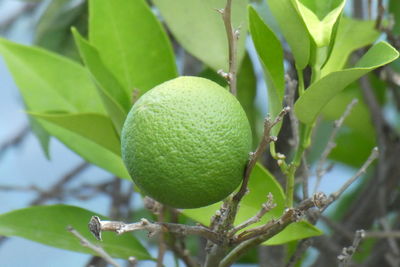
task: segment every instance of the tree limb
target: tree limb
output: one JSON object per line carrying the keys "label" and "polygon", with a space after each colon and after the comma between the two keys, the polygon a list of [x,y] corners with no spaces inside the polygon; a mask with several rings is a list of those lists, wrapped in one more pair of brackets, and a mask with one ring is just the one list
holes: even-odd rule
{"label": "tree limb", "polygon": [[128,224],[123,222],[117,221],[103,221],[97,216],[92,216],[92,217],[89,223],[89,229],[94,236],[99,240],[101,240],[101,231],[112,231],[118,234],[123,234],[127,232],[131,232],[139,230],[144,230],[148,231],[149,238],[159,233],[168,232],[183,235],[195,235],[200,236],[209,240],[216,244],[220,244],[221,242],[220,237],[214,232],[207,228],[203,226],[190,226],[181,224],[171,223],[155,222],[151,222],[146,219],[142,218],[139,222],[133,223]]}

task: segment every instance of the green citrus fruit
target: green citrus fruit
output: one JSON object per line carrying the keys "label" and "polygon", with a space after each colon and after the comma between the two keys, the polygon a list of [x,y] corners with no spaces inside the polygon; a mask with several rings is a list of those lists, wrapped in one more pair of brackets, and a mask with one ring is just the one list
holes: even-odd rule
{"label": "green citrus fruit", "polygon": [[252,137],[251,130],[246,115],[239,102],[225,89],[219,85],[207,79],[196,77],[179,77],[159,85],[146,93],[134,104],[127,117],[122,130],[122,154],[124,162],[132,178],[143,193],[166,205],[178,208],[195,208],[208,205],[222,200],[237,188],[241,181],[246,163],[251,149]]}

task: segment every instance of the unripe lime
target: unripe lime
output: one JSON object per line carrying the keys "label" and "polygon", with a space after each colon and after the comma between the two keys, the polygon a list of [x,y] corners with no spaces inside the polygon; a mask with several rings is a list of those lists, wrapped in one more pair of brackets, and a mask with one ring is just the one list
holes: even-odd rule
{"label": "unripe lime", "polygon": [[159,85],[147,92],[134,104],[125,121],[122,132],[122,154],[124,162],[132,178],[143,193],[166,205],[178,208],[195,208],[212,204],[225,198],[238,187],[242,179],[245,166],[251,149],[252,139],[251,131],[247,117],[239,102],[225,89],[219,85],[207,79],[196,77],[179,77]]}

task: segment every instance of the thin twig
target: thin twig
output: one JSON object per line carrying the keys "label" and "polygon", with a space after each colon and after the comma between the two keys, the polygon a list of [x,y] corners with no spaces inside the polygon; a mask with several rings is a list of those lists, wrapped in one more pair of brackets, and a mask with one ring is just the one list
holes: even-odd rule
{"label": "thin twig", "polygon": [[[374,148],[366,161],[360,169],[337,191],[333,193],[329,196],[327,200],[317,204],[316,206],[321,208],[318,210],[313,210],[312,213],[310,211],[308,212],[309,222],[314,225],[315,225],[322,216],[321,215],[334,201],[338,199],[341,195],[351,184],[355,182],[360,175],[365,172],[370,165],[378,156],[378,149]],[[301,251],[297,252],[297,250],[303,249],[298,246],[294,255],[298,253],[300,255],[296,255],[296,257],[301,257]],[[347,238],[348,236],[347,231],[346,233],[344,229],[340,230]],[[292,264],[298,260],[291,259],[288,264],[290,267],[289,263]],[[304,242],[310,239],[306,239],[301,242]]]}
{"label": "thin twig", "polygon": [[276,203],[273,202],[273,197],[272,193],[269,193],[267,197],[268,200],[264,203],[263,202],[262,207],[255,216],[252,217],[247,220],[239,225],[235,227],[230,231],[229,235],[233,235],[239,231],[247,227],[252,224],[259,222],[265,214],[271,210],[276,207]]}
{"label": "thin twig", "polygon": [[296,264],[301,258],[309,247],[312,245],[313,241],[312,239],[303,239],[305,240],[301,240],[298,244],[295,251],[290,258],[286,266],[287,267],[294,267]]}
{"label": "thin twig", "polygon": [[309,168],[307,162],[306,156],[303,153],[302,160],[303,171],[302,180],[302,186],[303,200],[307,199],[309,196],[309,185],[308,180],[310,176],[310,173]]}
{"label": "thin twig", "polygon": [[325,164],[327,159],[331,152],[336,146],[335,139],[345,120],[349,115],[354,106],[358,103],[358,99],[353,99],[347,106],[344,112],[341,117],[337,120],[335,121],[333,130],[328,140],[328,142],[317,164],[316,171],[316,183],[314,188],[314,192],[317,192],[319,186],[322,178],[326,172]]}
{"label": "thin twig", "polygon": [[380,29],[382,24],[383,17],[384,15],[385,9],[383,5],[383,0],[378,0],[377,7],[377,16],[375,24],[375,28],[378,29]]}
{"label": "thin twig", "polygon": [[238,192],[234,195],[233,200],[239,202],[243,197],[247,191],[247,187],[251,172],[255,165],[257,161],[261,156],[267,147],[269,143],[277,141],[277,137],[269,135],[273,127],[283,120],[284,116],[290,111],[290,107],[285,107],[277,116],[272,122],[270,118],[271,117],[267,117],[264,122],[264,131],[262,139],[259,144],[255,152],[250,154],[250,159],[246,167],[242,184]]}
{"label": "thin twig", "polygon": [[11,12],[7,15],[9,16],[4,16],[0,22],[0,31],[3,31],[7,29],[14,24],[17,20],[19,18],[23,15],[27,13],[32,12],[37,6],[38,8],[40,2],[29,2],[27,3],[26,3],[18,9],[11,13]]}
{"label": "thin twig", "polygon": [[294,108],[293,110],[295,100],[297,85],[298,84],[296,80],[293,79],[288,75],[285,76],[287,92],[286,96],[286,102],[287,104],[290,108],[289,114],[291,126],[292,136],[291,143],[290,143],[295,149],[298,145],[299,141],[299,136],[298,125],[299,123],[297,118],[295,114],[294,113]]}
{"label": "thin twig", "polygon": [[231,265],[251,248],[262,243],[283,230],[290,224],[300,220],[305,211],[313,207],[321,208],[321,205],[325,205],[327,199],[325,195],[321,193],[312,195],[314,196],[308,199],[301,202],[297,208],[290,208],[286,209],[283,215],[279,219],[273,220],[262,226],[251,229],[251,230],[242,232],[238,237],[233,240],[234,243],[238,244],[235,248],[228,253],[224,259],[220,262],[219,267],[226,267]]}
{"label": "thin twig", "polygon": [[223,72],[218,71],[222,76],[226,78],[229,84],[232,95],[237,95],[237,43],[239,38],[239,34],[240,34],[238,29],[234,29],[232,25],[231,13],[232,5],[232,0],[228,0],[224,9],[219,9],[218,12],[221,13],[226,31],[228,41],[229,57],[229,72],[225,76]]}
{"label": "thin twig", "polygon": [[184,262],[187,267],[199,267],[199,264],[192,259],[188,250],[181,247],[175,244],[173,244],[170,248],[176,255],[178,257]]}
{"label": "thin twig", "polygon": [[8,185],[0,185],[0,191],[11,191],[28,192],[30,191],[40,193],[43,191],[35,185],[26,186]]}
{"label": "thin twig", "polygon": [[2,155],[10,148],[18,145],[23,141],[30,131],[30,127],[29,126],[25,126],[14,135],[16,136],[14,136],[0,145],[0,156]]}
{"label": "thin twig", "polygon": [[[388,243],[391,250],[392,254],[396,255],[400,255],[400,250],[396,240],[392,237],[388,237],[387,240]],[[388,218],[383,218],[380,220],[379,221],[384,231],[389,232],[391,231],[391,228],[387,219]]]}
{"label": "thin twig", "polygon": [[[163,267],[163,263],[164,257],[166,250],[165,238],[164,233],[163,231],[160,231],[160,233],[158,237],[158,250],[157,263],[157,267]],[[158,222],[163,223],[164,223],[165,219],[164,216],[165,211],[165,207],[163,205],[160,212],[158,215]]]}
{"label": "thin twig", "polygon": [[365,238],[375,238],[384,239],[389,238],[400,239],[400,231],[366,231],[365,234]]}
{"label": "thin twig", "polygon": [[[284,116],[288,113],[290,109],[289,107],[285,107],[272,122],[269,116],[264,120],[264,133],[262,139],[255,152],[250,154],[250,159],[246,167],[242,184],[238,192],[231,199],[227,199],[212,220],[211,225],[213,230],[220,235],[228,234],[232,226],[237,214],[239,203],[249,189],[247,187],[251,172],[257,161],[265,150],[270,142],[278,140],[277,138],[270,135],[271,129],[282,120]],[[214,266],[218,263],[225,254],[228,246],[229,246],[228,241],[226,238],[223,246],[216,246],[213,244],[208,243],[207,247],[209,252],[207,256],[205,267]]]}
{"label": "thin twig", "polygon": [[102,248],[93,244],[84,237],[76,230],[73,227],[69,226],[67,228],[68,231],[80,240],[82,246],[86,247],[94,251],[95,252],[108,263],[116,267],[122,267],[116,262],[115,262],[113,258]]}
{"label": "thin twig", "polygon": [[352,184],[364,173],[366,172],[366,170],[371,164],[374,160],[378,158],[379,154],[378,148],[374,147],[370,155],[366,161],[363,165],[347,182],[338,190],[330,195],[329,205],[331,203],[335,200],[339,198],[342,193]]}
{"label": "thin twig", "polygon": [[99,217],[93,215],[89,223],[89,228],[93,235],[99,240],[101,240],[101,231],[112,231],[118,234],[123,234],[127,232],[131,232],[139,230],[144,230],[148,231],[149,238],[161,232],[168,232],[183,235],[195,235],[200,236],[217,244],[221,242],[218,235],[214,232],[207,228],[203,226],[191,226],[180,224],[173,223],[151,222],[146,219],[142,218],[139,222],[133,223],[128,224],[123,222],[117,221],[101,221]]}
{"label": "thin twig", "polygon": [[356,251],[360,243],[364,237],[365,233],[365,231],[363,230],[357,230],[354,237],[353,244],[349,247],[347,247],[343,248],[342,252],[338,257],[339,263],[339,267],[348,267],[351,260],[352,257]]}
{"label": "thin twig", "polygon": [[69,182],[83,171],[91,165],[87,162],[83,162],[71,170],[58,180],[52,187],[45,191],[44,191],[38,196],[29,204],[32,205],[30,206],[43,204],[46,200],[53,198],[58,195],[59,195],[62,190],[63,187]]}

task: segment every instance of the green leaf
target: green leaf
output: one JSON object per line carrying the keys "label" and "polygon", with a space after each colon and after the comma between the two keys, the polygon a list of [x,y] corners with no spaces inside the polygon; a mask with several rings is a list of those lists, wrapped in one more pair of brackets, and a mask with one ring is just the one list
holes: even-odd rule
{"label": "green leaf", "polygon": [[63,143],[69,148],[74,151],[83,158],[87,161],[92,163],[112,173],[121,178],[130,179],[130,175],[129,175],[123,162],[120,155],[117,155],[109,150],[88,139],[83,137],[79,134],[75,133],[55,124],[42,119],[40,119],[40,122],[45,129]]}
{"label": "green leaf", "polygon": [[274,236],[263,244],[266,245],[279,245],[287,243],[293,241],[320,235],[324,233],[319,229],[316,227],[305,221],[301,221],[299,222],[290,224],[283,231],[278,234]]}
{"label": "green leaf", "polygon": [[300,121],[307,124],[311,124],[313,123],[323,107],[335,96],[351,83],[372,70],[389,63],[398,58],[399,53],[391,46],[385,42],[380,42],[372,47],[357,63],[354,68],[351,68],[340,71],[333,72],[329,74],[312,84],[298,100],[295,104],[295,112]]}
{"label": "green leaf", "polygon": [[331,41],[331,38],[335,24],[341,14],[345,4],[345,0],[322,1],[316,0],[292,0],[293,4],[302,18],[307,28],[317,47],[321,47],[328,46]]}
{"label": "green leaf", "polygon": [[[228,70],[228,44],[224,24],[221,15],[215,9],[225,8],[226,0],[204,0],[198,1],[176,0],[172,1],[168,0],[152,0],[160,11],[167,25],[175,37],[184,48],[190,53],[210,67],[217,71],[218,69]],[[238,62],[239,64],[244,55],[245,42],[247,31],[246,6],[249,0],[236,0],[232,2],[232,19],[234,28],[240,27],[240,38],[238,42]]]}
{"label": "green leaf", "polygon": [[88,229],[87,224],[92,215],[96,215],[103,219],[108,219],[91,211],[77,207],[64,205],[52,205],[50,206],[36,206],[14,211],[0,215],[0,235],[9,236],[17,236],[47,245],[68,250],[95,255],[93,251],[82,246],[77,238],[67,231],[66,227],[71,226],[91,242],[102,247],[113,257],[127,259],[131,256],[135,257],[139,260],[151,259],[151,257],[141,243],[132,235],[127,234],[118,236],[114,233],[108,232],[103,232],[103,242],[96,241]]}
{"label": "green leaf", "polygon": [[87,4],[83,1],[76,5],[70,5],[71,1],[65,0],[58,0],[56,1],[50,1],[35,27],[35,38],[34,43],[39,46],[71,58],[78,59],[79,57],[74,45],[73,39],[69,30],[72,24],[84,31],[87,32]]}
{"label": "green leaf", "polygon": [[297,68],[304,69],[307,65],[309,61],[310,53],[310,40],[309,35],[302,19],[296,11],[291,2],[291,0],[269,0],[268,4],[273,15],[278,23],[283,35],[287,42],[290,47],[294,57]]}
{"label": "green leaf", "polygon": [[339,23],[338,29],[331,53],[329,58],[327,62],[321,71],[321,76],[325,76],[331,72],[343,69],[351,53],[356,50],[363,47],[373,43],[379,36],[380,34],[375,28],[375,21],[364,21],[343,17]]}
{"label": "green leaf", "polygon": [[[263,21],[253,7],[249,6],[249,26],[252,38],[257,52],[262,64],[266,78],[268,90],[269,107],[269,111],[273,117],[276,117],[282,109],[282,105],[285,87],[283,59],[283,50],[280,42],[276,36]],[[279,132],[281,124],[279,126],[272,128],[272,134],[277,136]]]}
{"label": "green leaf", "polygon": [[50,159],[49,147],[50,137],[49,133],[44,129],[36,119],[31,116],[28,116],[31,129],[34,134],[37,138],[42,149],[47,159]]}
{"label": "green leaf", "polygon": [[[283,213],[285,208],[285,196],[283,190],[280,185],[270,173],[260,164],[257,163],[251,174],[249,182],[249,189],[250,193],[245,196],[241,202],[240,207],[235,223],[236,225],[254,216],[260,209],[262,204],[266,202],[268,193],[272,193],[274,200],[277,206],[266,214],[259,223],[252,225],[252,227],[264,224],[269,220],[280,217]],[[289,241],[311,236],[311,232],[317,235],[321,233],[314,228],[303,222],[298,222],[299,226],[293,226],[295,230],[294,232],[292,228],[289,228],[290,234],[286,234],[286,229],[281,232],[263,244],[269,245],[272,244],[281,244]],[[183,214],[205,225],[208,225],[210,219],[220,207],[222,203],[220,202],[209,206],[197,209],[184,210]],[[285,241],[281,243],[280,241]]]}
{"label": "green leaf", "polygon": [[0,53],[4,58],[9,68],[29,110],[36,112],[40,112],[52,110],[60,110],[72,112],[93,112],[103,114],[105,113],[103,106],[94,86],[86,70],[80,65],[66,58],[44,50],[39,48],[24,46],[4,39],[0,39]]}
{"label": "green leaf", "polygon": [[[375,139],[366,136],[366,135],[356,131],[348,129],[342,129],[338,134],[335,141],[337,145],[332,151],[329,157],[336,161],[341,162],[354,167],[355,168],[359,168],[363,164],[370,154],[372,149],[376,146]],[[353,153],[349,153],[350,150]]]}
{"label": "green leaf", "polygon": [[[0,52],[5,59],[8,66],[23,96],[29,111],[37,113],[44,113],[48,111],[58,110],[70,113],[96,113],[100,115],[105,114],[104,108],[86,69],[80,65],[68,59],[43,50],[38,48],[23,46],[0,38]],[[120,177],[128,178],[129,176],[123,164],[120,156],[100,146],[94,142],[61,127],[40,119],[41,126],[51,135],[57,138],[67,146],[88,161],[105,169],[115,174]]]}
{"label": "green leaf", "polygon": [[120,134],[124,121],[131,106],[130,99],[128,94],[119,83],[112,73],[107,69],[100,57],[97,50],[79,34],[77,30],[73,28],[72,32],[74,36],[76,44],[79,50],[81,56],[87,67],[91,72],[103,101],[104,105],[118,132]]}
{"label": "green leaf", "polygon": [[257,145],[259,141],[257,137],[257,125],[258,111],[254,103],[256,95],[257,86],[257,82],[252,62],[247,52],[244,58],[243,57],[242,63],[239,69],[237,79],[237,86],[238,88],[237,93],[237,97],[242,106],[246,113],[248,119],[250,123],[253,135],[253,144]]}
{"label": "green leaf", "polygon": [[177,77],[175,61],[172,48],[167,36],[160,23],[147,5],[144,0],[129,1],[125,0],[89,0],[89,40],[98,50],[102,59],[107,67],[115,76],[131,97],[133,89],[137,89],[142,93],[165,81]]}
{"label": "green leaf", "polygon": [[119,139],[113,127],[111,120],[107,117],[101,114],[87,113],[70,113],[66,114],[44,113],[38,113],[30,112],[29,114],[37,118],[45,120],[73,132],[107,149],[120,157],[121,152]]}
{"label": "green leaf", "polygon": [[363,135],[367,138],[373,140],[375,139],[373,126],[370,117],[370,113],[366,105],[363,100],[361,89],[358,83],[353,83],[337,95],[323,108],[322,113],[325,119],[333,121],[338,119],[342,116],[345,111],[347,107],[353,99],[358,99],[358,103],[354,106],[350,113],[344,122],[344,124],[353,130]]}

